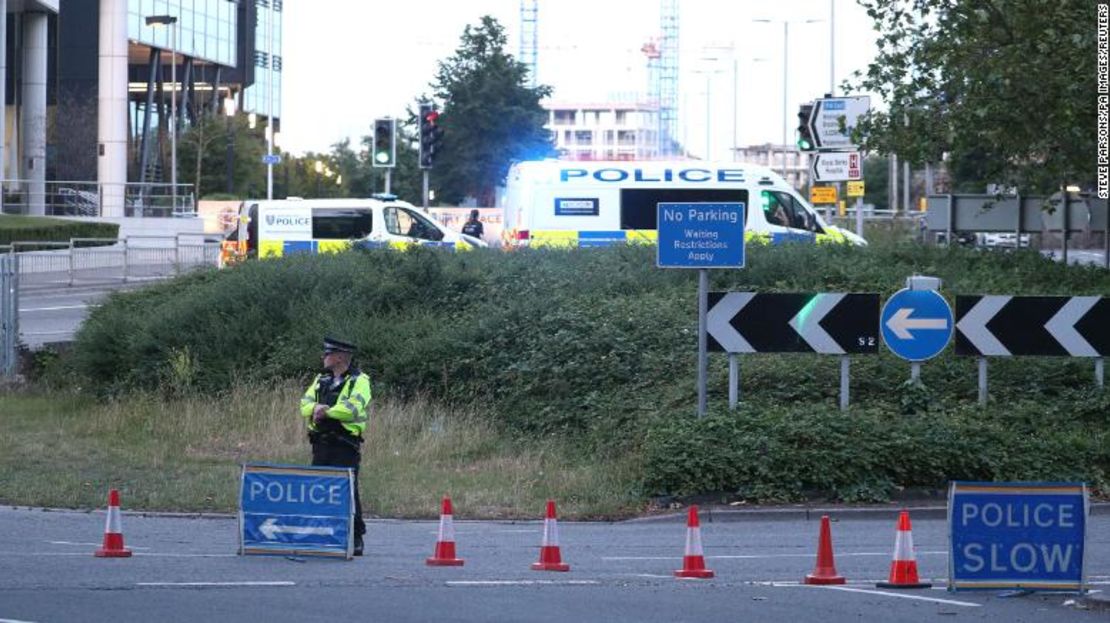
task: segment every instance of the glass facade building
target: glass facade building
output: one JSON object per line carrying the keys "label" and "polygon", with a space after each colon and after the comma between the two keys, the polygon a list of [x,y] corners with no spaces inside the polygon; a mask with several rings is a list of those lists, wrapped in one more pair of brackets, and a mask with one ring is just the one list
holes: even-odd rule
{"label": "glass facade building", "polygon": [[146,25],[145,17],[155,15],[169,15],[178,17],[176,48],[179,54],[221,65],[232,67],[236,66],[238,2],[231,0],[129,0],[127,22],[128,38],[137,43],[167,50],[171,47],[170,28]]}
{"label": "glass facade building", "polygon": [[243,110],[262,116],[269,116],[272,95],[272,114],[275,119],[281,119],[282,65],[282,46],[283,0],[244,0],[254,2],[256,19],[253,62],[254,66],[254,83],[245,89],[243,100]]}

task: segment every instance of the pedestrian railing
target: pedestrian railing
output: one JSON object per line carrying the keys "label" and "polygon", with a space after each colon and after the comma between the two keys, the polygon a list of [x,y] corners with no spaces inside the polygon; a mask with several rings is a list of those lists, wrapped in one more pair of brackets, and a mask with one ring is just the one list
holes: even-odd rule
{"label": "pedestrian railing", "polygon": [[66,242],[19,241],[0,247],[0,252],[18,258],[17,262],[20,285],[22,289],[137,282],[169,278],[197,268],[218,266],[221,235],[194,233],[180,233],[173,235],[130,235],[120,238],[73,238]]}
{"label": "pedestrian railing", "polygon": [[189,184],[178,184],[176,194],[171,183],[131,183],[112,185],[91,181],[39,181],[20,179],[0,180],[3,197],[3,212],[9,214],[94,217],[113,216],[138,217],[188,217],[196,215],[196,205],[193,186]]}

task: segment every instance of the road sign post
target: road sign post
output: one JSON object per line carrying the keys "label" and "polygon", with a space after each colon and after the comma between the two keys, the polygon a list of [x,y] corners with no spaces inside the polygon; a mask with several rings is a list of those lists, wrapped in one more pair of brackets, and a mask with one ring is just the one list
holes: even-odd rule
{"label": "road sign post", "polygon": [[697,382],[698,396],[697,415],[702,418],[707,410],[707,373],[708,361],[707,350],[708,268],[743,268],[745,263],[744,235],[746,203],[657,203],[657,227],[658,233],[657,266],[661,268],[699,268],[698,288],[699,324],[698,347],[698,375]]}
{"label": "road sign post", "polygon": [[240,555],[261,554],[294,555],[351,558],[354,499],[353,472],[348,468],[317,467],[259,464],[245,464],[242,470],[239,519]]}
{"label": "road sign post", "polygon": [[1089,501],[1087,486],[1082,483],[1021,483],[951,482],[949,494],[949,591],[1015,589],[1030,591],[1045,590],[1083,592],[1087,588],[1084,550]]}

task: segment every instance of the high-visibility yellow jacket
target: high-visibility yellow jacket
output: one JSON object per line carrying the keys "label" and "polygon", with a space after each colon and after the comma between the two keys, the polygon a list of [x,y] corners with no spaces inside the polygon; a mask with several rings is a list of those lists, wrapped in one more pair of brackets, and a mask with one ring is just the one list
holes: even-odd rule
{"label": "high-visibility yellow jacket", "polygon": [[[346,378],[337,391],[329,391],[333,378],[330,372],[317,374],[302,397],[300,410],[310,431],[319,432],[344,432],[356,437],[361,437],[368,421],[368,410],[372,396],[371,387],[368,375],[352,367],[346,374]],[[313,416],[314,407],[317,403],[330,405],[327,411],[327,419],[320,423],[315,422]]]}

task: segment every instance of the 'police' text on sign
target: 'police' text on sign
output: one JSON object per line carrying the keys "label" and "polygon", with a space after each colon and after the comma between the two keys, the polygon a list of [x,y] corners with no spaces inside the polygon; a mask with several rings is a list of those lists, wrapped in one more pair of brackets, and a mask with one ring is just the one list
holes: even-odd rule
{"label": "'police' text on sign", "polygon": [[1086,485],[1073,483],[977,483],[955,482],[950,486],[949,521],[951,556],[949,590],[1016,588],[1034,590],[1080,590],[1084,587],[1083,560],[1087,507]]}

